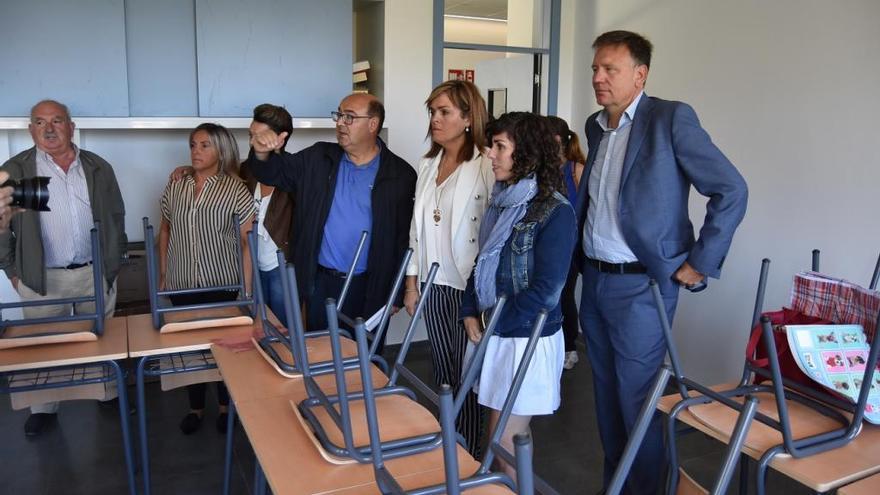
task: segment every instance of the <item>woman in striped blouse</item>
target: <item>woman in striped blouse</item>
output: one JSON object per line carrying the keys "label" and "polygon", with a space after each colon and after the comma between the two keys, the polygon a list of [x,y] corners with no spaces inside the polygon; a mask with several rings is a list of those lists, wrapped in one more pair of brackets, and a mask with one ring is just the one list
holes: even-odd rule
{"label": "woman in striped blouse", "polygon": [[[238,176],[239,153],[235,139],[227,129],[219,125],[207,123],[198,126],[189,134],[193,174],[166,186],[161,200],[162,218],[159,239],[160,289],[177,289],[219,286],[236,284],[239,279],[235,228],[239,228],[244,259],[249,259],[246,233],[251,223],[254,211],[254,201],[245,184]],[[191,434],[200,427],[205,407],[206,383],[187,386],[191,411],[183,418],[180,427],[184,434]],[[218,291],[173,296],[171,300],[173,305],[184,305],[233,300],[238,297],[238,291]],[[218,385],[219,414],[216,424],[218,431],[225,432],[229,396],[221,381]],[[251,279],[251,264],[246,261],[243,265],[246,291],[250,293]],[[239,216],[239,226],[232,225],[232,214]]]}

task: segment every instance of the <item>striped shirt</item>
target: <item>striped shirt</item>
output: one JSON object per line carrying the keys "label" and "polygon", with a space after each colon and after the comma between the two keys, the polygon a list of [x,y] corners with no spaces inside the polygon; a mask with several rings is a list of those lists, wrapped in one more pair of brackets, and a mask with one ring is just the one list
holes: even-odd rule
{"label": "striped shirt", "polygon": [[67,172],[57,165],[48,153],[38,149],[36,155],[37,175],[51,177],[47,188],[49,193],[48,207],[51,211],[39,213],[45,266],[52,268],[63,267],[71,264],[88,262],[92,260],[90,233],[94,223],[86,179],[79,157],[79,149],[75,147],[76,155]]}
{"label": "striped shirt", "polygon": [[221,174],[208,178],[199,196],[195,199],[195,179],[190,176],[167,185],[162,197],[161,206],[163,218],[171,225],[166,272],[166,285],[168,289],[207,287],[236,284],[239,280],[239,269],[235,229],[240,227],[232,223],[232,214],[238,214],[240,223],[249,222],[254,212],[254,201],[244,182],[237,177]]}

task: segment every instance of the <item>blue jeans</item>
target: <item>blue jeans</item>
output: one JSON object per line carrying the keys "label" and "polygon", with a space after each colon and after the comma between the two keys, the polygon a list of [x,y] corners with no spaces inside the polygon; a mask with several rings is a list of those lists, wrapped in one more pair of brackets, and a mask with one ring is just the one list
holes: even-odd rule
{"label": "blue jeans", "polygon": [[262,293],[265,301],[269,308],[275,315],[285,328],[287,327],[286,316],[281,278],[282,274],[281,266],[268,271],[260,271],[260,278]]}

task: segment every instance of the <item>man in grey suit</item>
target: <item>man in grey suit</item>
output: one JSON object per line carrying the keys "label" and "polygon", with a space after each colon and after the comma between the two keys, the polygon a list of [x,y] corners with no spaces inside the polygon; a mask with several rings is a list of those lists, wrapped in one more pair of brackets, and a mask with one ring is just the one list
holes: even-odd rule
{"label": "man in grey suit", "polygon": [[[686,104],[647,96],[644,92],[653,45],[639,34],[626,31],[611,31],[595,39],[592,83],[598,104],[605,108],[586,119],[586,130],[589,152],[576,207],[580,225],[583,285],[580,318],[592,367],[599,431],[604,450],[604,483],[609,483],[641,407],[664,358],[666,346],[649,287],[649,279],[657,280],[671,322],[675,310],[680,286],[695,292],[705,287],[706,277],[718,277],[736,228],[745,214],[748,191],[744,180],[701,127],[693,109]],[[660,490],[665,466],[661,424],[655,417],[631,472],[627,491],[634,493],[655,493]],[[700,235],[696,239],[688,214],[688,199],[691,185],[709,199]]]}

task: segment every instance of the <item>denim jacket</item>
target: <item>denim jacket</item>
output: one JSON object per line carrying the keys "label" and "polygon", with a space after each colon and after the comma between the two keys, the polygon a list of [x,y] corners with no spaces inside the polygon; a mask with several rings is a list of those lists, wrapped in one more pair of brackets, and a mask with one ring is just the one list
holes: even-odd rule
{"label": "denim jacket", "polygon": [[[497,295],[506,294],[508,298],[494,334],[503,337],[528,337],[540,309],[547,309],[549,313],[542,332],[542,336],[552,335],[561,328],[562,316],[559,300],[568,272],[577,236],[574,210],[564,196],[557,192],[547,200],[531,202],[523,219],[515,225],[501,252],[499,265],[496,275],[496,291]],[[479,315],[472,270],[462,301],[459,318]]]}

